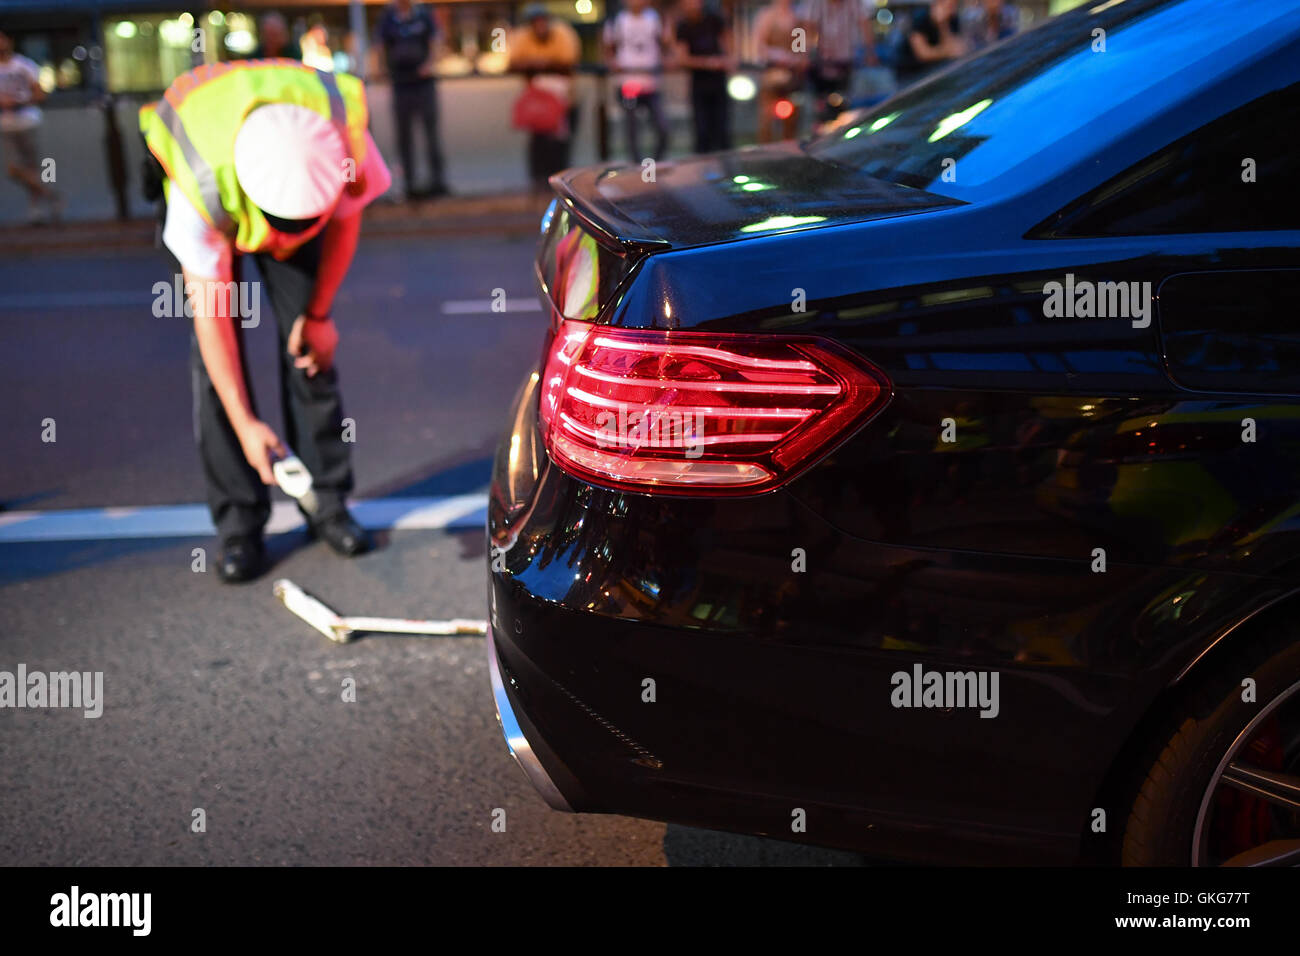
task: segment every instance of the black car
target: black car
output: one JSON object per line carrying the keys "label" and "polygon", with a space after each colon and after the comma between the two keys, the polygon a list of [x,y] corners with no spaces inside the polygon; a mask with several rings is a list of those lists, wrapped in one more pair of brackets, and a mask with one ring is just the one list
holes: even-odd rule
{"label": "black car", "polygon": [[813,142],[745,149],[649,167],[584,168],[555,176],[536,270],[553,318],[536,371],[521,388],[495,465],[489,513],[490,655],[497,709],[513,754],[551,805],[767,835],[925,863],[1298,864],[1300,856],[1300,397],[1300,166],[1293,139],[1300,108],[1300,6],[1268,0],[1100,0],[1066,13],[893,97]]}

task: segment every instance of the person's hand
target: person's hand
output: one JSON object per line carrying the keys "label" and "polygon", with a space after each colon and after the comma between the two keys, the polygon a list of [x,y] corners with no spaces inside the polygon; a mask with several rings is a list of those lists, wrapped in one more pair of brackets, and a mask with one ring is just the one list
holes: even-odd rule
{"label": "person's hand", "polygon": [[257,419],[251,419],[235,431],[246,459],[266,485],[276,484],[271,465],[271,451],[279,457],[287,456],[287,450],[269,426]]}
{"label": "person's hand", "polygon": [[[338,334],[332,318],[310,319],[301,314],[295,321],[288,336],[287,352],[294,357],[295,367],[305,369],[308,377],[314,377],[319,371],[328,371],[332,366],[338,342]],[[307,351],[303,355],[304,345]]]}

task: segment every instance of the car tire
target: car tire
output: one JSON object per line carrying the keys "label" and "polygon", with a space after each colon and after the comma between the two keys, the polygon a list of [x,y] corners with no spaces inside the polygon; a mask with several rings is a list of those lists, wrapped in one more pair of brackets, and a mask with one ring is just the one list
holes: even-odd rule
{"label": "car tire", "polygon": [[[1128,815],[1122,846],[1122,863],[1127,866],[1187,866],[1205,862],[1206,855],[1197,838],[1204,807],[1208,817],[1213,803],[1208,791],[1231,755],[1240,754],[1247,741],[1256,737],[1265,721],[1286,701],[1293,703],[1300,697],[1300,643],[1292,626],[1278,621],[1250,635],[1233,651],[1202,662],[1203,675],[1174,706],[1164,727],[1163,747],[1147,771]],[[1243,701],[1245,678],[1255,679],[1255,700]],[[1296,773],[1297,754],[1286,753],[1289,772]]]}

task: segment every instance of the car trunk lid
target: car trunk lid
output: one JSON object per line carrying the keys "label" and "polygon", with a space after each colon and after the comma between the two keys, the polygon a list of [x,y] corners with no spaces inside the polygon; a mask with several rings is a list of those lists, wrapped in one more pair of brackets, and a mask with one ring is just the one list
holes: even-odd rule
{"label": "car trunk lid", "polygon": [[795,144],[783,143],[648,165],[586,167],[561,173],[550,180],[555,189],[592,228],[632,253],[732,241],[801,228],[829,226],[887,218],[961,205],[960,201],[918,189],[874,179],[859,172],[809,156]]}

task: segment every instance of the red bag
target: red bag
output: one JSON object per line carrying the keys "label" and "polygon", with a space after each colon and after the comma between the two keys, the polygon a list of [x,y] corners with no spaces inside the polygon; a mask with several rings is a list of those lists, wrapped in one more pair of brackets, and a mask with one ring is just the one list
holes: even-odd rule
{"label": "red bag", "polygon": [[512,124],[514,128],[534,133],[552,135],[559,133],[567,120],[567,109],[565,103],[556,95],[529,82],[515,102],[512,111]]}

